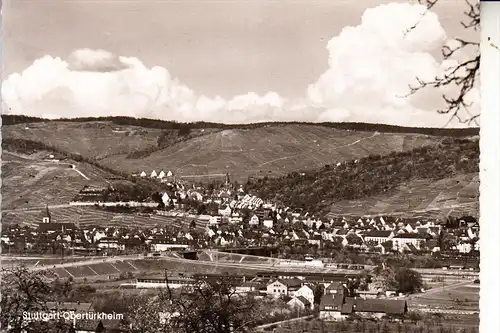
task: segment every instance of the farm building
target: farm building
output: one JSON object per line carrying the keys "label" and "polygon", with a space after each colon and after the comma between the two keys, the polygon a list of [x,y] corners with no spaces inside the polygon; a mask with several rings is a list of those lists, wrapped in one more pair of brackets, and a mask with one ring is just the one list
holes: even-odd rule
{"label": "farm building", "polygon": [[366,318],[382,318],[386,316],[404,316],[408,310],[407,302],[404,300],[382,299],[369,299],[346,297],[344,292],[340,293],[334,294],[327,294],[322,297],[320,305],[320,312],[319,319],[326,320],[340,321],[346,319],[353,315]]}

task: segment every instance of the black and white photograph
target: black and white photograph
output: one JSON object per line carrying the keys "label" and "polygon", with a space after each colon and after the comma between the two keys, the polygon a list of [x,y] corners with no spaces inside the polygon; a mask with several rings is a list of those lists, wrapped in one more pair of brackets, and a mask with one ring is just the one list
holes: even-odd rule
{"label": "black and white photograph", "polygon": [[[188,0],[4,0],[2,4],[1,253],[1,331],[17,333],[254,333],[480,333],[480,247],[490,248],[479,235],[484,223],[498,224],[498,216],[483,218],[483,171],[498,173],[498,162],[486,157],[485,135],[492,134],[491,121],[482,118],[483,57],[493,64],[485,79],[500,79],[500,4],[489,12],[489,22],[481,29],[484,5],[472,0]],[[489,97],[499,100],[497,82]],[[486,284],[497,283],[498,276],[489,274]],[[497,115],[499,104],[486,103]],[[493,208],[498,206],[498,197],[491,196]]]}

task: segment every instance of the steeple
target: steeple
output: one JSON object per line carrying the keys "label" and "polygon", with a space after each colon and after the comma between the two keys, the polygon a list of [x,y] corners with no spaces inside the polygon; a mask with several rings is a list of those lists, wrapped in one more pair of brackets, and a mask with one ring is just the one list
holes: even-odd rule
{"label": "steeple", "polygon": [[50,223],[51,221],[51,216],[48,206],[48,204],[47,204],[45,209],[43,213],[42,222],[45,223]]}

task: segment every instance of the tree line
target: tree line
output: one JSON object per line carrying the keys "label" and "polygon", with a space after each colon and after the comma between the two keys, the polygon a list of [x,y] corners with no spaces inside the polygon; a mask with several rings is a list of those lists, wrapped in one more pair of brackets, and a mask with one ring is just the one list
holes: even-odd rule
{"label": "tree line", "polygon": [[116,125],[133,126],[148,128],[183,131],[197,129],[252,129],[269,126],[298,125],[310,125],[327,127],[342,130],[389,133],[410,133],[436,136],[459,137],[463,137],[479,135],[479,128],[473,127],[456,129],[446,128],[431,128],[409,127],[381,124],[346,122],[341,123],[325,122],[320,123],[306,122],[267,122],[244,124],[228,124],[208,122],[203,121],[187,123],[155,119],[126,117],[96,117],[74,118],[47,119],[20,115],[1,115],[3,125],[11,125],[25,123],[48,122],[77,122],[108,121]]}

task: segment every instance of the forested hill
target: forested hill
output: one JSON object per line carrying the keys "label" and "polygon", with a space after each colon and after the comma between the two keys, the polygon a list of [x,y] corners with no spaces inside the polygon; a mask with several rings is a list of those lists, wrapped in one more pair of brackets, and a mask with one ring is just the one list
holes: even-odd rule
{"label": "forested hill", "polygon": [[299,122],[270,122],[247,124],[227,124],[206,122],[184,123],[153,119],[125,117],[72,118],[64,119],[48,119],[18,115],[2,115],[2,125],[10,125],[26,123],[55,122],[88,122],[103,121],[112,123],[123,126],[137,126],[147,128],[170,130],[215,128],[220,129],[250,129],[268,126],[274,126],[294,124],[299,125],[313,125],[345,130],[368,132],[393,133],[410,133],[437,136],[462,137],[479,135],[479,128],[463,128],[459,129],[443,128],[429,128],[407,127],[382,124],[358,123],[353,123],[347,122],[339,123],[325,122],[321,123]]}
{"label": "forested hill", "polygon": [[340,201],[361,199],[388,193],[400,186],[415,180],[426,179],[432,182],[461,175],[479,173],[479,139],[466,139],[448,138],[435,145],[421,147],[405,152],[394,152],[384,156],[374,155],[357,160],[339,163],[338,165],[327,165],[320,170],[305,172],[293,172],[284,177],[249,180],[246,185],[248,191],[255,194],[264,199],[272,199],[286,206],[297,208],[302,208],[311,213],[327,213],[332,204]]}

